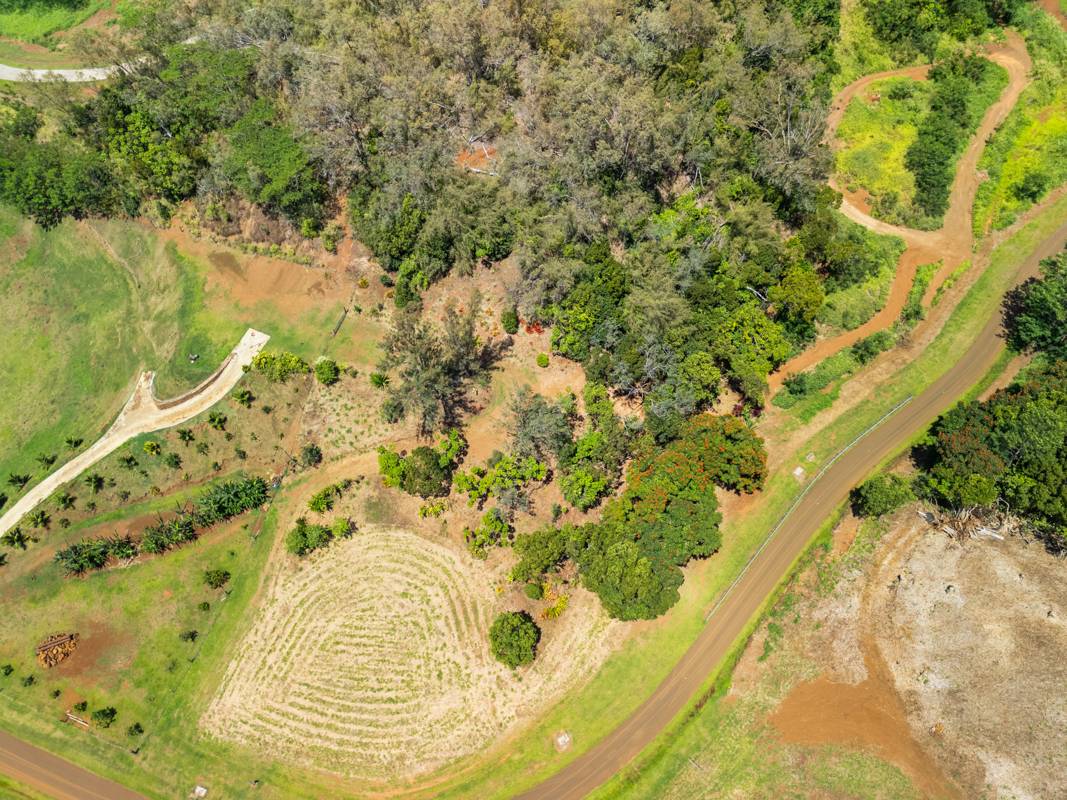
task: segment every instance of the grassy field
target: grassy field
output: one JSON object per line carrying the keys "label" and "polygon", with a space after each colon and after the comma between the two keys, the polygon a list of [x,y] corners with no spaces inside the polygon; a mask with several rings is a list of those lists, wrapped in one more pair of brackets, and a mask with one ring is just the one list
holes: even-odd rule
{"label": "grassy field", "polygon": [[[0,399],[0,474],[27,473],[35,480],[47,472],[34,459],[43,455],[69,456],[66,437],[75,437],[88,444],[101,434],[125,401],[140,369],[149,366],[158,371],[158,388],[164,394],[193,385],[213,371],[244,330],[238,319],[216,318],[207,333],[198,303],[202,277],[193,269],[185,268],[171,249],[140,227],[129,223],[65,223],[47,232],[4,209],[0,209],[0,316],[8,322],[0,332],[0,369],[7,378],[8,389]],[[201,360],[190,367],[186,355],[198,352]]]}
{"label": "grassy field", "polygon": [[[846,413],[811,442],[799,448],[797,452],[816,452],[816,465],[837,448],[849,441],[906,396],[919,392],[950,368],[992,315],[997,312],[1003,292],[1010,286],[1018,266],[1040,241],[1061,225],[1067,213],[1066,198],[1054,204],[994,251],[989,265],[961,301],[934,342],[919,357],[882,386],[869,401]],[[649,769],[649,779],[659,786],[684,779],[686,747],[697,749],[702,747],[715,720],[700,719],[703,711],[696,715],[695,731],[688,731],[685,715],[650,747],[627,773],[625,780],[618,778],[606,786],[601,797],[640,796],[628,794],[628,783],[642,779],[645,769]],[[797,462],[786,460],[785,467],[772,477],[760,511],[773,511],[765,519],[762,513],[759,519],[727,520],[723,540],[747,535],[753,527],[763,528],[784,509],[797,489],[788,472]],[[708,715],[722,713],[709,703]],[[710,603],[719,586],[705,598]],[[900,451],[911,443],[901,442]],[[673,663],[674,655],[663,660]]]}
{"label": "grassy field", "polygon": [[[914,175],[905,167],[905,154],[916,138],[919,126],[928,109],[933,88],[930,83],[896,76],[873,82],[862,95],[853,98],[837,130],[837,138],[841,146],[837,152],[835,168],[840,182],[850,191],[864,190],[870,195],[871,214],[887,222],[925,229],[936,229],[942,220],[928,218],[914,205],[915,191]],[[975,128],[988,106],[994,102],[1007,83],[1007,72],[998,65],[992,65],[968,101]]]}
{"label": "grassy field", "polygon": [[975,199],[973,221],[976,236],[1007,227],[1025,210],[1067,179],[1067,32],[1051,17],[1034,4],[1021,7],[1016,24],[1024,32],[1034,65],[1034,81],[1025,91],[1006,121],[994,134],[984,152],[978,166],[988,174],[988,179],[981,184]]}
{"label": "grassy field", "polygon": [[928,110],[931,87],[928,83],[900,77],[874,81],[863,95],[855,97],[848,107],[837,131],[837,138],[841,146],[836,155],[836,168],[839,180],[850,190],[864,189],[871,195],[873,208],[883,217],[904,220],[912,206],[915,190],[914,177],[904,164],[905,153],[916,137],[918,125]]}
{"label": "grassy field", "polygon": [[47,796],[38,792],[32,788],[16,781],[0,773],[0,796],[8,800],[50,800]]}
{"label": "grassy field", "polygon": [[[34,482],[49,472],[35,459],[54,455],[61,461],[72,454],[64,439],[73,437],[88,445],[105,430],[126,399],[141,368],[155,369],[157,394],[165,398],[191,387],[213,371],[249,325],[271,334],[271,346],[290,349],[311,360],[323,353],[345,358],[364,354],[372,319],[358,316],[346,330],[354,335],[329,338],[342,301],[325,298],[298,314],[286,314],[269,298],[244,306],[222,288],[209,288],[213,267],[183,256],[148,229],[131,222],[65,222],[48,232],[0,207],[0,317],[8,322],[0,331],[0,369],[9,380],[0,401],[0,476],[28,474]],[[12,501],[16,494],[6,484],[2,489]],[[195,352],[200,358],[194,363],[187,357]]]}
{"label": "grassy field", "polygon": [[43,42],[52,34],[72,28],[82,23],[94,14],[113,5],[112,0],[83,0],[73,3],[55,3],[44,0],[29,0],[18,7],[0,11],[0,37],[38,43]]}

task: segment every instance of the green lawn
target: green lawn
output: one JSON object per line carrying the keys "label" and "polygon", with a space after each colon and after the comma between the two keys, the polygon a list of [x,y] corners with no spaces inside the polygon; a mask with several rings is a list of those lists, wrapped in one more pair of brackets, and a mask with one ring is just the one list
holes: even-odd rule
{"label": "green lawn", "polygon": [[111,0],[81,0],[81,2],[57,3],[46,0],[28,0],[0,11],[0,36],[30,42],[43,42],[53,33],[69,29],[83,22],[97,12],[112,5]]}
{"label": "green lawn", "polygon": [[1007,227],[1024,211],[1054,188],[1067,181],[1067,32],[1051,17],[1034,4],[1021,7],[1017,23],[1026,36],[1029,50],[1035,66],[1033,83],[1026,89],[1008,118],[991,139],[977,166],[990,176],[980,186],[975,199],[973,220],[976,236]]}

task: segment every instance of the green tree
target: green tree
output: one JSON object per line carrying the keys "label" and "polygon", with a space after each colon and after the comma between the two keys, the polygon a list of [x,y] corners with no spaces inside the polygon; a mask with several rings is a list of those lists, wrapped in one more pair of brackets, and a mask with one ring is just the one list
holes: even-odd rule
{"label": "green tree", "polygon": [[512,669],[532,663],[536,656],[537,647],[542,632],[527,612],[504,612],[497,616],[490,627],[489,636],[491,652],[496,659]]}
{"label": "green tree", "polygon": [[91,718],[93,723],[102,728],[107,728],[111,726],[117,717],[117,710],[113,707],[109,706],[92,711]]}
{"label": "green tree", "polygon": [[890,513],[914,498],[909,481],[902,476],[894,474],[879,475],[869,479],[852,490],[851,502],[854,513],[862,517],[877,517]]}
{"label": "green tree", "polygon": [[231,576],[228,571],[221,569],[213,569],[204,571],[204,581],[206,585],[212,589],[221,589],[229,581]]}
{"label": "green tree", "polygon": [[1042,275],[1041,279],[1031,279],[1010,294],[1006,301],[1007,310],[1006,323],[1009,342],[1013,348],[1021,352],[1037,351],[1046,353],[1053,359],[1067,359],[1067,250],[1055,257],[1043,260],[1040,266]]}

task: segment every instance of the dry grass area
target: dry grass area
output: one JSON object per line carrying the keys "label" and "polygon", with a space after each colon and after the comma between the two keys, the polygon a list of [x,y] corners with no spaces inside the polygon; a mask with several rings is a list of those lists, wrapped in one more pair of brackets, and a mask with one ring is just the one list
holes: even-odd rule
{"label": "dry grass area", "polygon": [[516,604],[497,590],[506,577],[503,565],[490,570],[455,547],[397,529],[374,529],[359,534],[301,562],[289,560],[266,591],[256,617],[200,723],[212,735],[253,748],[270,757],[368,780],[407,779],[479,750],[535,716],[561,694],[595,673],[610,650],[616,624],[607,620],[593,596],[581,590],[573,592],[569,610],[558,620],[542,623],[543,638],[535,664],[514,674],[490,656],[486,632],[495,614]]}

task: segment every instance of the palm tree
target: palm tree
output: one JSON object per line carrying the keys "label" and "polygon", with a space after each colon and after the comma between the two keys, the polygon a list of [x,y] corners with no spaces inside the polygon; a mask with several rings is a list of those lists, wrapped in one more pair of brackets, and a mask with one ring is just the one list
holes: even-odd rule
{"label": "palm tree", "polygon": [[192,431],[187,428],[182,428],[177,431],[178,438],[183,444],[187,445],[195,440],[195,438]]}
{"label": "palm tree", "polygon": [[131,470],[138,466],[138,460],[132,455],[128,454],[123,456],[119,459],[120,467]]}
{"label": "palm tree", "polygon": [[50,523],[50,518],[45,510],[39,508],[32,512],[27,518],[31,526],[38,528],[47,528]]}
{"label": "palm tree", "polygon": [[56,454],[41,454],[36,457],[37,462],[45,469],[49,469],[53,466],[57,459]]}
{"label": "palm tree", "polygon": [[209,425],[215,430],[224,432],[227,421],[227,416],[218,411],[212,411],[209,416]]}
{"label": "palm tree", "polygon": [[96,472],[85,475],[84,481],[86,485],[95,496],[104,486],[105,481],[103,477]]}
{"label": "palm tree", "polygon": [[78,448],[82,444],[83,440],[82,438],[72,436],[68,436],[65,440],[65,444],[69,449],[74,450]]}
{"label": "palm tree", "polygon": [[143,448],[145,452],[150,455],[157,456],[161,453],[162,449],[159,443],[153,440],[149,440],[144,443]]}
{"label": "palm tree", "polygon": [[65,491],[56,498],[60,509],[67,510],[74,508],[76,497]]}
{"label": "palm tree", "polygon": [[26,486],[30,479],[30,475],[13,473],[8,476],[7,480],[8,484],[20,490]]}
{"label": "palm tree", "polygon": [[27,546],[29,539],[17,525],[9,530],[0,537],[0,543],[8,547],[15,549],[15,548],[25,550]]}

